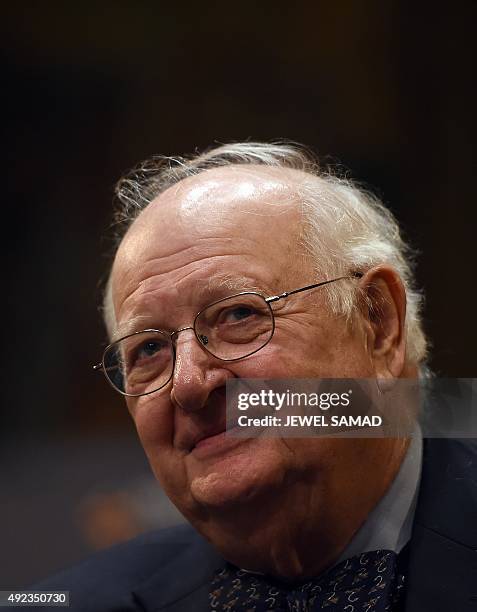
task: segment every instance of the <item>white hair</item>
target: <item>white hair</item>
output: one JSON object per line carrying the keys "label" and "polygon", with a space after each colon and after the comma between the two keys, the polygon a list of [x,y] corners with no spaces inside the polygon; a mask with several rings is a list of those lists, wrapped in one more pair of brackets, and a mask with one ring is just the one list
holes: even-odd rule
{"label": "white hair", "polygon": [[[255,165],[296,170],[304,173],[296,188],[303,215],[302,244],[311,256],[317,273],[339,276],[355,272],[364,272],[380,264],[388,264],[398,273],[405,287],[407,299],[406,327],[407,361],[418,364],[424,362],[427,351],[427,344],[420,317],[422,296],[414,284],[413,270],[414,254],[402,237],[395,218],[376,196],[361,188],[347,178],[341,177],[329,170],[322,170],[315,156],[305,148],[295,144],[246,142],[221,145],[189,158],[179,158],[156,156],[144,162],[120,180],[115,188],[119,205],[114,219],[122,230],[118,238],[118,243],[137,216],[162,192],[186,178],[212,168],[241,165]],[[357,294],[352,283],[332,283],[324,288],[333,313],[351,318],[356,308]],[[104,317],[110,337],[116,326],[109,278],[106,289],[104,303]]]}

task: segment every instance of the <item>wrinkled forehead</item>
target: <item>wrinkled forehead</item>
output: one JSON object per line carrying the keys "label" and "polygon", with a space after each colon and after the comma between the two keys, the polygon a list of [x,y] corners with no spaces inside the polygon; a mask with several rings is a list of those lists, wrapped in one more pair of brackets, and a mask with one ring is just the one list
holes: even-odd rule
{"label": "wrinkled forehead", "polygon": [[271,258],[283,248],[289,254],[291,248],[296,248],[301,226],[301,213],[298,194],[300,183],[307,176],[298,171],[289,169],[238,165],[207,170],[195,176],[182,180],[159,195],[138,217],[129,229],[118,250],[114,267],[123,269],[136,266],[146,259],[166,257],[208,243],[226,251],[234,241],[247,242],[250,249],[257,249],[257,256],[262,252],[268,252]]}

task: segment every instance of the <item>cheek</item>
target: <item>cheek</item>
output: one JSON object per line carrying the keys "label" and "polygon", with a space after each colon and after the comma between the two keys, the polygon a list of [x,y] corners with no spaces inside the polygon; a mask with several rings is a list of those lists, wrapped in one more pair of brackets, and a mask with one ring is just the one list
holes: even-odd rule
{"label": "cheek", "polygon": [[128,407],[135,424],[140,440],[153,472],[155,476],[174,503],[178,505],[187,489],[187,476],[182,458],[173,447],[174,426],[174,410],[172,404],[164,397],[151,395],[150,397],[146,396],[132,402],[128,401]]}
{"label": "cheek", "polygon": [[359,378],[372,376],[369,358],[364,348],[352,338],[336,336],[326,342],[315,334],[311,333],[305,338],[298,336],[292,338],[284,334],[273,339],[271,343],[259,352],[240,363],[234,364],[234,374],[239,377],[246,378]]}
{"label": "cheek", "polygon": [[373,377],[373,370],[371,361],[367,351],[362,333],[350,329],[344,320],[335,318],[315,325],[306,324],[295,328],[293,335],[286,326],[276,334],[274,349],[275,357],[271,360],[285,364],[284,369],[289,373],[285,376],[293,377],[328,378],[352,378]]}
{"label": "cheek", "polygon": [[136,399],[128,398],[128,408],[136,427],[139,437],[144,448],[148,454],[151,449],[157,450],[171,445],[173,437],[174,423],[174,411],[172,406],[164,394],[153,394],[150,396],[144,396]]}
{"label": "cheek", "polygon": [[372,378],[374,375],[373,363],[367,351],[364,338],[358,335],[345,335],[337,338],[330,351],[329,360],[329,377],[344,378]]}

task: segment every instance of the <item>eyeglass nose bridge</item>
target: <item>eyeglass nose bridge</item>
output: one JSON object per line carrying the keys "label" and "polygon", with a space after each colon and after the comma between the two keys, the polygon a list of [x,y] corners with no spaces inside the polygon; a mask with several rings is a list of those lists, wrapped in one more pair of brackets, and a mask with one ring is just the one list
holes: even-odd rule
{"label": "eyeglass nose bridge", "polygon": [[187,326],[174,331],[170,334],[171,341],[174,339],[172,338],[183,331],[190,330],[194,331],[194,334],[197,339],[200,343],[201,345],[205,346],[208,344],[209,340],[207,336],[203,334],[197,334],[195,328],[192,326]]}

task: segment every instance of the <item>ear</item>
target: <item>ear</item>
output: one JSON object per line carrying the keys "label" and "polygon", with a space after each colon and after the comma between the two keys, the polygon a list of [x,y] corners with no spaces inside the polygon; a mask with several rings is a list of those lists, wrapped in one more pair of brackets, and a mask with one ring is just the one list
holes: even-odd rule
{"label": "ear", "polygon": [[402,281],[394,269],[389,266],[381,265],[368,271],[360,280],[360,288],[364,297],[363,304],[363,310],[368,351],[374,366],[375,374],[378,379],[390,379],[402,376],[405,365],[406,340],[405,334],[406,295]]}

